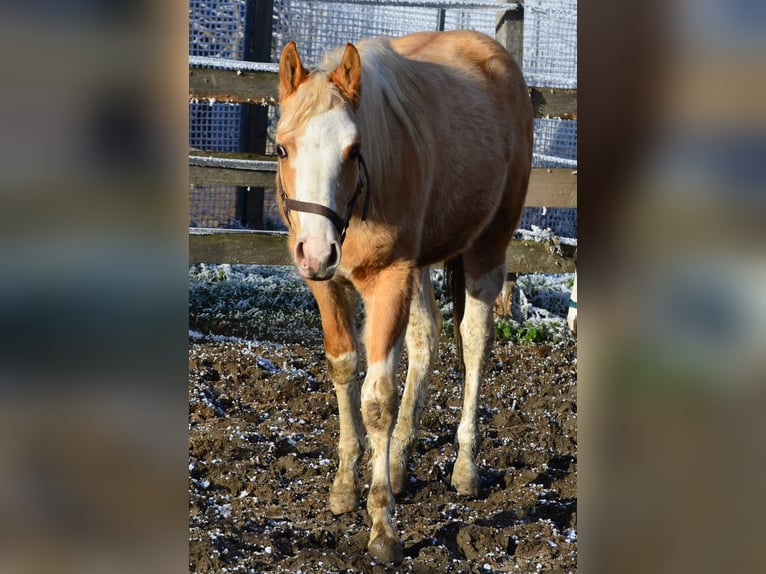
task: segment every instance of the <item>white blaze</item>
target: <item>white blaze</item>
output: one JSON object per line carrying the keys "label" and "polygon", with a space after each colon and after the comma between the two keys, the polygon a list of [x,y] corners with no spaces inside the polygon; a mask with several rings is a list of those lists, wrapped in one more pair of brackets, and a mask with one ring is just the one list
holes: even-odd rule
{"label": "white blaze", "polygon": [[[339,206],[335,197],[338,177],[341,171],[343,150],[357,141],[357,127],[345,109],[336,108],[315,116],[307,122],[305,131],[299,142],[294,164],[296,172],[296,200],[320,204],[330,208],[341,216],[345,216],[345,205]],[[301,237],[312,236],[332,240],[334,228],[330,220],[323,216],[315,214],[300,212]]]}

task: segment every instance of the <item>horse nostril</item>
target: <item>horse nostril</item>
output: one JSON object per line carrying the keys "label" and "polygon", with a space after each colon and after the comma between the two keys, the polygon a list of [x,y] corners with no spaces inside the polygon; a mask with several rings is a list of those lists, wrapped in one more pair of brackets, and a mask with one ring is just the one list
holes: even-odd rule
{"label": "horse nostril", "polygon": [[304,243],[301,241],[296,244],[295,248],[295,252],[296,260],[299,262],[304,260],[305,259],[304,248]]}
{"label": "horse nostril", "polygon": [[339,262],[339,250],[336,243],[334,241],[330,247],[330,254],[328,258],[327,266],[328,268],[335,267]]}

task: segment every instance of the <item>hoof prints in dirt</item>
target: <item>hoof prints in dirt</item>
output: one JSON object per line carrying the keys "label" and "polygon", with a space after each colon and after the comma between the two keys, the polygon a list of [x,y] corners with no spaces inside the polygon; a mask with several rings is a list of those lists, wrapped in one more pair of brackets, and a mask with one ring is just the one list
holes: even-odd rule
{"label": "hoof prints in dirt", "polygon": [[[335,397],[325,371],[322,345],[302,346],[227,340],[196,340],[190,346],[190,570],[194,572],[374,572],[395,571],[373,563],[366,551],[369,523],[365,509],[366,487],[358,510],[336,517],[327,508],[329,488],[335,473],[338,430]],[[573,342],[552,346],[495,345],[482,389],[479,462],[482,485],[477,499],[462,498],[448,486],[455,454],[453,443],[463,397],[453,350],[443,342],[411,467],[410,482],[397,501],[396,518],[404,545],[404,562],[395,572],[576,572],[576,352]],[[363,484],[369,477],[366,457],[360,467]]]}

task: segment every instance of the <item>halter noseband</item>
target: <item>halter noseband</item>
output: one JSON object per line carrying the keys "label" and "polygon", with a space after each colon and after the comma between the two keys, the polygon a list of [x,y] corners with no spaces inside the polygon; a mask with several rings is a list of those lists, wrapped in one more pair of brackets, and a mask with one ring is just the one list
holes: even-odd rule
{"label": "halter noseband", "polygon": [[290,211],[294,211],[317,214],[328,218],[336,229],[340,236],[342,246],[351,219],[356,201],[361,194],[365,184],[360,173],[364,171],[367,187],[361,220],[366,220],[370,195],[369,184],[369,176],[366,165],[360,153],[357,159],[359,170],[359,177],[355,191],[348,203],[345,218],[341,218],[339,214],[328,207],[321,204],[296,200],[287,197],[282,184],[281,170],[278,165],[278,176],[277,180],[285,217],[291,229]]}

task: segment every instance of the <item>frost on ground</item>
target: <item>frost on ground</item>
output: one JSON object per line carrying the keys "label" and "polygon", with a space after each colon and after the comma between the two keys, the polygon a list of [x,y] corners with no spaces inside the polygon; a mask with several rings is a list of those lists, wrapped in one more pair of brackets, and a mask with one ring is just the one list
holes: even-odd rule
{"label": "frost on ground", "polygon": [[[366,551],[369,523],[364,507],[368,486],[359,509],[336,518],[327,508],[327,497],[337,464],[338,421],[335,396],[325,368],[318,313],[307,289],[291,268],[195,265],[190,268],[189,430],[190,572],[393,572],[371,562]],[[576,488],[577,465],[576,346],[566,330],[563,313],[572,276],[520,276],[517,318],[498,319],[498,334],[483,382],[479,417],[481,490],[476,500],[459,497],[449,485],[455,454],[454,439],[462,404],[462,381],[448,325],[442,336],[406,490],[397,500],[396,519],[405,548],[405,560],[398,572],[576,572],[577,509]],[[442,312],[449,316],[452,306],[444,296],[439,272],[432,276]],[[363,485],[370,481],[366,455],[359,467]],[[517,332],[505,338],[501,330],[513,321]],[[406,364],[406,352],[398,375],[401,382]],[[536,329],[536,337],[515,336]]]}
{"label": "frost on ground", "polygon": [[[321,341],[321,327],[317,306],[304,282],[292,267],[240,265],[213,265],[199,264],[190,266],[189,281],[190,328],[202,333],[228,334],[259,340],[267,339],[298,343]],[[538,334],[534,342],[559,342],[568,339],[566,315],[574,278],[573,274],[532,274],[518,276],[511,317],[496,317],[497,333],[500,338],[511,338],[519,333],[534,329]],[[452,304],[445,292],[442,270],[432,270],[432,281],[444,322],[445,335],[449,335],[453,330]],[[357,317],[361,323],[364,311],[360,305]]]}

